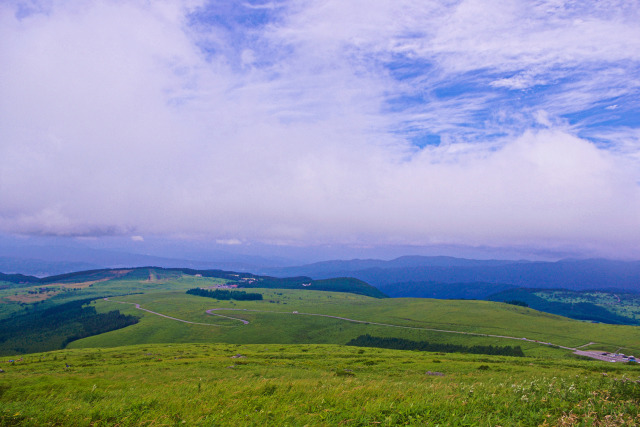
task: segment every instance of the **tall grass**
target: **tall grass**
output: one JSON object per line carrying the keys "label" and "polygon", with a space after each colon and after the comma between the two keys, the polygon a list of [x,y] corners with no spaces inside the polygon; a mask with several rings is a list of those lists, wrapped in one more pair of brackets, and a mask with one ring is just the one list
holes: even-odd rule
{"label": "tall grass", "polygon": [[640,400],[639,372],[638,367],[597,362],[443,354],[376,349],[362,349],[331,345],[273,345],[176,344],[122,347],[110,349],[69,350],[26,356],[23,361],[5,366],[0,389],[0,425],[178,425],[298,425],[545,425],[630,425],[638,421]]}

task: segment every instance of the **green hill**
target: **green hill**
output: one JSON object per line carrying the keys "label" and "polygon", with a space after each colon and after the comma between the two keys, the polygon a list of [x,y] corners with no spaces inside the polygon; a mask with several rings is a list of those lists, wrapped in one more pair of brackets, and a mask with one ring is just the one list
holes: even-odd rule
{"label": "green hill", "polygon": [[[70,347],[107,347],[148,343],[197,342],[248,343],[288,343],[344,344],[362,335],[470,346],[494,346],[521,345],[525,355],[542,355],[561,357],[570,352],[539,344],[535,341],[571,348],[579,347],[613,351],[622,347],[627,354],[640,353],[640,338],[635,327],[585,323],[518,306],[486,301],[375,298],[348,292],[332,292],[328,290],[369,290],[367,285],[354,279],[338,279],[300,283],[298,278],[270,282],[270,278],[258,280],[249,275],[247,281],[183,274],[177,270],[147,268],[143,269],[108,271],[112,277],[98,277],[95,271],[76,277],[84,282],[55,284],[23,290],[34,294],[4,296],[0,309],[8,325],[12,325],[29,315],[80,299],[97,299],[91,305],[99,313],[117,312],[124,316],[135,316],[141,320],[135,325],[70,342]],[[262,301],[223,301],[186,294],[187,289],[243,285],[264,296]],[[2,354],[15,353],[17,348],[33,351],[54,350],[60,346],[39,347],[9,346],[9,338],[0,347]],[[69,342],[67,338],[78,333],[65,332],[55,339],[34,340],[44,346],[46,342]],[[295,289],[254,287],[265,282],[273,287],[278,283]],[[47,298],[31,303],[9,298]],[[140,304],[142,308],[169,317],[165,317],[135,308],[134,304]],[[216,308],[221,309],[213,313],[225,316],[213,316],[205,311]],[[0,290],[0,296],[10,293],[16,290]],[[7,326],[11,330],[20,330],[13,326]],[[71,331],[65,326],[58,330]],[[42,331],[43,335],[56,333]]]}
{"label": "green hill", "polygon": [[371,296],[378,298],[386,298],[387,296],[374,287],[361,280],[348,277],[334,278],[323,280],[314,280],[307,276],[287,277],[283,278],[220,270],[198,270],[187,268],[138,267],[134,268],[102,269],[82,271],[40,278],[16,274],[10,275],[0,273],[0,281],[25,286],[40,284],[44,285],[82,283],[120,279],[133,280],[147,280],[152,281],[172,279],[178,279],[184,276],[190,276],[222,279],[231,284],[235,284],[240,287],[252,287],[290,289],[303,289],[311,283],[314,290],[323,290],[339,292],[348,292]]}
{"label": "green hill", "polygon": [[[69,347],[106,347],[147,343],[196,342],[218,342],[242,344],[257,343],[293,343],[344,344],[359,336],[367,334],[378,337],[394,337],[417,341],[466,345],[521,346],[526,356],[541,355],[552,357],[564,357],[572,352],[541,343],[547,343],[570,348],[581,346],[586,348],[613,351],[623,346],[627,354],[640,353],[640,338],[635,327],[587,323],[508,304],[480,301],[414,299],[380,299],[344,293],[293,290],[253,289],[263,295],[263,301],[216,300],[187,294],[183,291],[155,292],[114,298],[110,301],[99,300],[95,304],[97,311],[103,312],[119,309],[123,314],[140,316],[140,322],[130,327],[73,342]],[[136,309],[133,304],[140,304],[144,309],[196,324],[186,323]],[[227,317],[213,316],[205,312],[212,309],[220,309],[213,312]]]}
{"label": "green hill", "polygon": [[11,286],[20,285],[27,285],[31,283],[39,283],[40,279],[36,277],[32,276],[28,276],[20,274],[8,274],[0,273],[0,283],[3,282]]}

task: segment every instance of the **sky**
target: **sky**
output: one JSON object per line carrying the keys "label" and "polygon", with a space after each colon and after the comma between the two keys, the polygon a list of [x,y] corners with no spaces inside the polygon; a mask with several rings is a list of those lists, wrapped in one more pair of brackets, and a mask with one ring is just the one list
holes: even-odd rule
{"label": "sky", "polygon": [[11,236],[106,240],[114,237],[135,244],[154,238],[215,242],[221,246],[269,245],[299,247],[325,246],[362,248],[409,247],[519,248],[525,252],[547,251],[589,257],[640,259],[640,2],[636,0],[565,1],[559,0],[460,0],[456,1],[358,0],[273,1],[7,0],[0,3],[0,233]]}

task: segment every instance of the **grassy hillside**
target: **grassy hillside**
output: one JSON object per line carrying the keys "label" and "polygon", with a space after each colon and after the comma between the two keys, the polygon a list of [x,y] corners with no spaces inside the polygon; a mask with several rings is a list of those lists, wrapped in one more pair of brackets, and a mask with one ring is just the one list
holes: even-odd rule
{"label": "grassy hillside", "polygon": [[[41,278],[29,276],[0,274],[0,319],[13,312],[19,311],[9,305],[16,304],[37,306],[38,304],[49,305],[48,300],[55,297],[54,305],[65,300],[80,299],[91,295],[103,296],[145,291],[151,289],[158,289],[160,285],[165,285],[167,289],[175,289],[175,283],[193,280],[203,285],[227,284],[245,288],[256,287],[278,289],[309,289],[339,292],[348,292],[380,298],[388,297],[374,287],[360,280],[346,277],[323,280],[314,280],[305,276],[282,278],[218,270],[197,270],[186,268],[139,267],[128,269],[103,269],[83,271]],[[91,289],[99,289],[98,293],[90,293]],[[82,293],[73,292],[82,290]]]}
{"label": "grassy hillside", "polygon": [[13,315],[23,314],[31,310],[42,310],[74,300],[136,293],[186,289],[196,286],[208,286],[224,283],[222,279],[187,276],[176,274],[167,277],[162,270],[148,268],[135,270],[135,274],[139,276],[131,278],[129,274],[134,270],[113,270],[119,273],[111,272],[105,275],[101,269],[100,273],[92,272],[84,272],[73,280],[65,276],[60,277],[61,282],[50,280],[46,283],[37,283],[19,288],[0,288],[0,319]]}
{"label": "grassy hillside", "polygon": [[[255,289],[265,297],[262,301],[220,301],[179,292],[151,292],[141,295],[122,296],[109,301],[98,300],[94,305],[100,313],[118,309],[124,314],[140,316],[140,322],[130,327],[73,342],[69,347],[106,347],[147,343],[195,342],[254,343],[287,343],[344,344],[358,336],[368,334],[379,337],[395,337],[419,341],[473,345],[521,345],[526,355],[542,355],[564,357],[568,351],[532,342],[519,340],[523,337],[564,346],[613,351],[623,347],[628,354],[640,354],[640,337],[636,327],[586,323],[507,304],[482,301],[411,299],[378,299],[351,294],[311,291]],[[203,324],[188,324],[136,309],[132,303],[140,304],[143,308],[176,318]],[[246,325],[237,320],[209,315],[205,311],[212,308],[231,309],[213,312],[248,321]],[[306,315],[315,314],[342,317],[362,321],[358,323],[327,317]],[[482,334],[514,337],[518,339],[501,338]],[[122,304],[113,300],[131,303]]]}
{"label": "grassy hillside", "polygon": [[208,425],[234,426],[243,425],[449,425],[456,426],[609,425],[635,425],[639,416],[640,400],[639,367],[594,361],[527,359],[506,357],[431,353],[324,345],[275,345],[174,344],[170,345],[144,345],[106,349],[67,350],[29,355],[14,363],[1,365],[4,371],[0,385],[0,425],[40,426],[45,425]]}
{"label": "grassy hillside", "polygon": [[267,277],[263,277],[251,282],[240,282],[239,287],[261,288],[282,289],[301,289],[338,292],[343,292],[368,296],[376,298],[388,298],[388,296],[376,288],[359,279],[345,277],[317,280],[313,280],[307,277],[286,278],[284,279]]}
{"label": "grassy hillside", "polygon": [[[92,306],[103,315],[118,309],[123,315],[140,317],[140,323],[125,328],[71,342],[70,347],[108,347],[146,343],[200,342],[243,343],[289,343],[344,344],[362,335],[461,345],[521,345],[526,355],[562,356],[568,352],[526,341],[521,342],[496,336],[507,336],[548,342],[562,346],[614,351],[622,347],[627,354],[640,353],[640,338],[635,328],[579,322],[521,307],[485,301],[466,301],[419,299],[383,299],[343,292],[314,291],[316,281],[299,289],[251,289],[264,295],[262,301],[222,301],[185,294],[186,290],[200,287],[207,288],[226,283],[237,283],[243,276],[223,271],[228,278],[189,276],[178,270],[145,268],[132,270],[104,270],[61,277],[57,282],[20,289],[21,295],[15,295],[16,289],[1,289],[0,320],[48,309],[77,299],[97,298]],[[338,279],[334,281],[317,281],[329,288],[346,284],[357,291],[360,281],[348,279]],[[135,308],[136,303],[147,309],[175,318],[202,324],[190,324],[158,316]],[[217,311],[227,317],[211,316],[205,312],[211,308],[256,310],[252,311]],[[361,321],[355,322],[307,314],[342,317]],[[249,275],[246,282],[253,286],[262,282]],[[279,282],[291,287],[299,278]],[[3,348],[0,342],[0,352],[13,352],[16,347]],[[66,342],[64,337],[51,337],[51,342]],[[249,322],[245,325],[228,317],[237,317]],[[103,301],[103,297],[112,297],[112,301]],[[71,276],[80,282],[69,282]],[[294,311],[306,314],[297,316]]]}

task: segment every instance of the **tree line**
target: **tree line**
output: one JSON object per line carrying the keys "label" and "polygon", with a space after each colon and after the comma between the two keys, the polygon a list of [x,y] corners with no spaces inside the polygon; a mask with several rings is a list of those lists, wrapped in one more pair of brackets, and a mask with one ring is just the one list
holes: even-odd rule
{"label": "tree line", "polygon": [[96,297],[68,302],[44,309],[0,320],[0,355],[49,351],[63,348],[72,341],[118,329],[137,323],[139,318],[129,315],[125,315],[116,310],[105,313],[98,313],[95,307],[89,304]]}
{"label": "tree line", "polygon": [[459,353],[482,354],[493,355],[516,356],[523,357],[524,354],[520,346],[496,346],[490,345],[486,346],[480,345],[468,346],[456,344],[442,343],[431,343],[427,341],[415,341],[399,338],[376,337],[366,334],[353,339],[346,344],[350,346],[371,347],[404,350],[412,350],[451,353]]}
{"label": "tree line", "polygon": [[263,300],[263,295],[259,293],[248,293],[244,291],[232,291],[221,289],[217,289],[211,290],[199,288],[192,288],[185,292],[188,294],[195,295],[205,297],[212,298],[220,300],[236,300],[240,301],[259,300]]}

